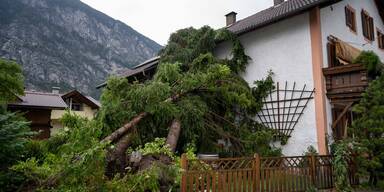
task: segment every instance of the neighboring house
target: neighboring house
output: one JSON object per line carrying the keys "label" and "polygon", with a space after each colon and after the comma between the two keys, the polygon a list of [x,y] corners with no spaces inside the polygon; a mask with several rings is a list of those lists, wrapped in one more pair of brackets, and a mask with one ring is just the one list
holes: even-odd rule
{"label": "neighboring house", "polygon": [[[141,82],[152,78],[156,71],[157,67],[159,63],[160,57],[156,56],[158,57],[154,57],[138,65],[131,69],[127,69],[117,76],[127,78],[129,82],[137,81]],[[100,88],[105,87],[107,83],[105,82],[96,87],[96,88]]]}
{"label": "neighboring house", "polygon": [[58,129],[63,127],[60,120],[65,111],[69,110],[83,117],[89,118],[89,119],[93,118],[96,112],[100,107],[100,103],[91,97],[85,96],[75,90],[67,93],[62,96],[57,89],[53,89],[52,93],[45,93],[29,91],[25,91],[25,96],[19,96],[17,101],[8,105],[8,109],[11,111],[17,111],[23,113],[25,118],[31,123],[31,129],[35,131],[39,131],[41,133],[35,138],[41,139],[45,139],[57,133]]}
{"label": "neighboring house", "polygon": [[[368,84],[369,79],[364,68],[358,64],[351,64],[352,60],[363,50],[371,50],[378,54],[380,58],[384,61],[384,1],[380,0],[274,0],[274,6],[236,22],[236,13],[232,12],[226,15],[227,29],[237,34],[251,60],[243,76],[250,84],[267,76],[269,70],[273,70],[275,82],[279,82],[279,90],[274,92],[266,99],[262,113],[258,115],[257,120],[290,136],[286,145],[282,146],[284,155],[301,155],[312,144],[322,155],[329,152],[328,143],[332,142],[333,134],[337,139],[346,136],[346,130],[353,118],[351,110],[352,105],[358,101],[362,93]],[[230,42],[221,42],[215,51],[215,55],[223,58],[230,57]]]}
{"label": "neighboring house", "polygon": [[52,110],[64,110],[68,107],[59,94],[51,93],[43,93],[37,92],[25,91],[25,96],[19,96],[19,100],[14,103],[8,105],[8,109],[11,111],[18,111],[24,113],[24,117],[30,122],[31,129],[34,131],[40,131],[40,134],[35,138],[42,139],[48,138],[51,134],[51,114]]}
{"label": "neighboring house", "polygon": [[101,106],[99,102],[91,97],[90,96],[86,96],[82,94],[78,91],[74,90],[69,92],[62,95],[61,96],[62,100],[66,103],[67,107],[65,110],[60,109],[56,110],[52,110],[51,117],[51,121],[52,129],[51,131],[53,135],[60,129],[64,127],[60,121],[60,120],[63,115],[67,110],[81,117],[84,117],[90,119],[94,118],[95,115],[97,111],[100,107]]}

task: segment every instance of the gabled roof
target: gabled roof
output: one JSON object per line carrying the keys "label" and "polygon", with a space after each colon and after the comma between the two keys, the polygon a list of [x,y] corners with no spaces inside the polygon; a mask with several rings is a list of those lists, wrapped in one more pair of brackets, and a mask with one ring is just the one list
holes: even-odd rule
{"label": "gabled roof", "polygon": [[136,66],[132,69],[128,69],[126,70],[120,75],[118,76],[124,77],[128,77],[133,76],[139,73],[145,72],[145,71],[153,68],[156,67],[159,61],[160,57],[154,57]]}
{"label": "gabled roof", "polygon": [[62,99],[65,100],[69,98],[75,98],[80,102],[84,103],[91,107],[92,109],[96,109],[100,108],[100,103],[94,99],[92,97],[83,95],[83,94],[76,90],[72,90],[74,91],[71,91],[62,95],[61,96]]}
{"label": "gabled roof", "polygon": [[9,105],[9,106],[14,107],[21,107],[36,108],[57,109],[63,109],[67,108],[67,105],[63,100],[59,94],[50,93],[46,93],[29,91],[24,91],[25,95],[23,96],[18,96],[21,100],[10,104]]}
{"label": "gabled roof", "polygon": [[[160,57],[158,56],[156,57],[154,57],[138,65],[131,69],[127,69],[118,75],[116,76],[120,77],[127,78],[134,76],[135,76],[141,73],[145,73],[145,72],[153,69],[156,68],[159,63]],[[96,88],[100,88],[106,86],[107,82],[105,82],[101,84],[97,86],[96,87]]]}
{"label": "gabled roof", "polygon": [[341,0],[287,0],[280,4],[269,8],[243,19],[238,21],[226,28],[236,34],[240,35],[251,31],[268,25],[291,17],[302,13],[308,10],[317,6],[323,6],[331,4]]}

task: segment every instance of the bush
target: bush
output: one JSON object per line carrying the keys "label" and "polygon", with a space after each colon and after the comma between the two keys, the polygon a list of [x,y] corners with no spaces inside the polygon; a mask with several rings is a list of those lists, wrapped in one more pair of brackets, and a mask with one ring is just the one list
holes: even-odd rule
{"label": "bush", "polygon": [[335,178],[335,187],[337,192],[351,192],[352,190],[348,177],[349,162],[351,162],[351,150],[349,147],[349,143],[345,141],[335,143],[333,147],[334,151],[333,152],[334,158],[333,162]]}
{"label": "bush", "polygon": [[374,78],[379,75],[381,75],[383,69],[382,62],[381,62],[379,57],[372,51],[364,51],[352,62],[354,63],[363,64],[366,69],[368,70],[368,74],[372,77]]}

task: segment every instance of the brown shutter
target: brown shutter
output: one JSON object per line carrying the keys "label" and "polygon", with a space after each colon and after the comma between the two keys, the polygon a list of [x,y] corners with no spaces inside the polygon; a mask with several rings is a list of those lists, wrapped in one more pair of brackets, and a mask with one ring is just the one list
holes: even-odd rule
{"label": "brown shutter", "polygon": [[378,41],[378,45],[380,49],[384,49],[384,34],[379,31],[377,31]]}
{"label": "brown shutter", "polygon": [[369,17],[370,35],[371,39],[370,40],[374,41],[375,37],[374,30],[374,25],[373,18],[371,17]]}
{"label": "brown shutter", "polygon": [[348,8],[346,5],[345,10],[346,24],[348,26],[350,26],[350,17]]}
{"label": "brown shutter", "polygon": [[363,34],[366,38],[367,37],[366,28],[367,30],[366,24],[365,15],[364,11],[361,12],[362,26]]}

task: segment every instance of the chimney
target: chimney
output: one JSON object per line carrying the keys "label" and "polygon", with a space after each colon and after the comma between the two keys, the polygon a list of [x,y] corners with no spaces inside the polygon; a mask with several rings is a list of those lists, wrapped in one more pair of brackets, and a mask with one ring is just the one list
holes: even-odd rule
{"label": "chimney", "polygon": [[232,12],[229,13],[225,15],[226,17],[226,26],[229,26],[235,23],[236,21],[236,17],[237,13],[232,11]]}
{"label": "chimney", "polygon": [[52,93],[55,94],[59,94],[60,92],[60,87],[52,87]]}
{"label": "chimney", "polygon": [[284,2],[284,0],[274,0],[274,6],[276,6]]}

